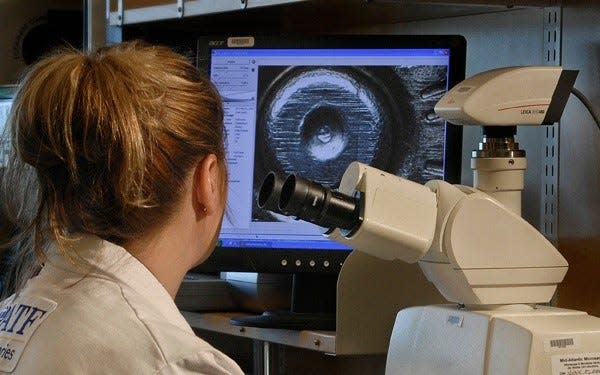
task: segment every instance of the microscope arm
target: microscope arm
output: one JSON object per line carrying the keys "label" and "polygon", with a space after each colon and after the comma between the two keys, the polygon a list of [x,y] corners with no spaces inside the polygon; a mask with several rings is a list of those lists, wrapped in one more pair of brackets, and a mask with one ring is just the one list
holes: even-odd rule
{"label": "microscope arm", "polygon": [[353,248],[385,260],[392,260],[399,259],[408,263],[416,263],[430,248],[436,232],[437,199],[435,194],[427,187],[422,185],[379,170],[358,162],[353,162],[347,168],[340,183],[339,192],[348,196],[355,196],[360,195],[361,213],[361,222],[359,226],[349,232],[337,229],[328,235],[333,240],[347,244]]}
{"label": "microscope arm", "polygon": [[381,171],[360,163],[352,163],[345,172],[338,190],[345,195],[361,195],[362,222],[359,227],[349,232],[335,230],[329,234],[330,238],[348,245],[355,249],[386,260],[398,259],[410,263],[418,262],[427,277],[449,301],[470,305],[480,305],[548,302],[567,271],[567,263],[557,250],[533,227],[519,216],[508,210],[488,195],[473,188],[452,185],[442,181],[431,181],[424,186]]}

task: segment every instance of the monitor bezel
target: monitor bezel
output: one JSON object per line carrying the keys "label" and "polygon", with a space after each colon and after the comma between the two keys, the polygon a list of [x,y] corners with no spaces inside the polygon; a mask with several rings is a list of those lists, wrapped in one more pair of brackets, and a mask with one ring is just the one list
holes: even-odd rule
{"label": "monitor bezel", "polygon": [[[210,77],[210,63],[211,51],[216,48],[231,48],[292,49],[367,48],[371,49],[390,48],[446,48],[450,50],[449,73],[448,87],[450,88],[465,78],[466,53],[466,39],[459,35],[309,35],[252,35],[252,46],[228,46],[227,40],[231,37],[240,38],[248,35],[239,35],[219,36],[210,35],[197,38],[197,66]],[[310,249],[226,248],[217,246],[209,258],[193,270],[197,272],[223,272],[227,271],[277,273],[338,273],[351,250]],[[462,152],[462,127],[446,123],[446,143],[444,149],[444,180],[453,183],[460,183]]]}

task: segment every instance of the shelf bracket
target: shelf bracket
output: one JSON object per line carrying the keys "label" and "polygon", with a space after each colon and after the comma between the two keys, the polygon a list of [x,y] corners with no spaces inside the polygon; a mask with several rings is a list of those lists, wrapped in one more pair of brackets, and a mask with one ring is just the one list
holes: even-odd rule
{"label": "shelf bracket", "polygon": [[[542,199],[541,204],[541,219],[540,228],[542,233],[550,240],[556,244],[558,237],[558,205],[559,199],[558,195],[559,177],[559,151],[560,129],[559,123],[545,127],[542,142],[541,195]],[[560,0],[551,0],[551,6],[543,8],[543,30],[544,46],[543,57],[544,65],[561,65],[562,4]]]}
{"label": "shelf bracket", "polygon": [[184,16],[184,0],[177,0],[177,13],[179,18],[183,18]]}
{"label": "shelf bracket", "polygon": [[123,5],[124,0],[118,0],[117,5],[117,26],[121,26],[123,25],[124,9],[124,3]]}

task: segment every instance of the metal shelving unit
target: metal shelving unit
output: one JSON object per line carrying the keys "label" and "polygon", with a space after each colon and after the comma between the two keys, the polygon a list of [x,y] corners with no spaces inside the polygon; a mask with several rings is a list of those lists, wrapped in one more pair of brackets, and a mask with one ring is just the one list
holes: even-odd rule
{"label": "metal shelving unit", "polygon": [[323,14],[337,12],[346,19],[355,21],[362,19],[368,22],[375,18],[385,22],[401,22],[503,11],[517,7],[528,6],[534,6],[541,7],[549,5],[550,0],[474,0],[458,1],[436,0],[421,1],[391,0],[246,0],[131,0],[107,0],[109,4],[109,25],[114,26],[130,25],[143,23],[213,15],[217,14],[249,11],[258,8],[274,7],[283,10],[291,7],[295,11],[317,13]]}
{"label": "metal shelving unit", "polygon": [[[134,1],[125,3],[124,0],[118,0],[116,3],[116,10],[110,12],[109,17],[109,25],[116,26],[181,18],[188,17],[201,16],[234,11],[295,3],[309,1],[307,0],[221,0],[215,1],[197,0],[183,1],[185,0],[169,1],[145,1]],[[132,4],[129,8],[126,4]]]}

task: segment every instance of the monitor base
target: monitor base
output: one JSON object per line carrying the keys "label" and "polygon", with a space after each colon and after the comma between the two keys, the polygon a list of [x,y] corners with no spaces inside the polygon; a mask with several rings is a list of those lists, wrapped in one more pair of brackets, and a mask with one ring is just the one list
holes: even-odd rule
{"label": "monitor base", "polygon": [[255,315],[236,317],[231,320],[231,324],[241,326],[298,330],[321,330],[336,331],[336,312],[337,274],[309,274],[297,273],[293,275],[290,309],[269,309],[261,315]]}
{"label": "monitor base", "polygon": [[336,320],[335,313],[303,313],[287,311],[267,311],[259,315],[252,315],[235,317],[230,320],[231,325],[265,328],[272,328],[296,330],[320,330],[335,331],[336,327]]}

